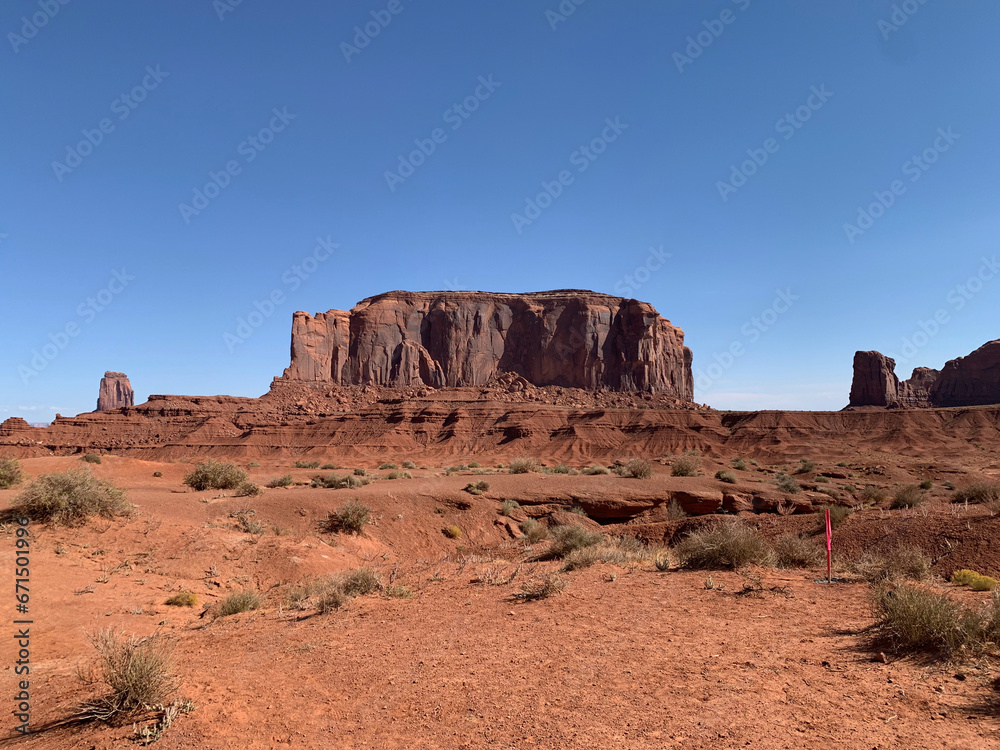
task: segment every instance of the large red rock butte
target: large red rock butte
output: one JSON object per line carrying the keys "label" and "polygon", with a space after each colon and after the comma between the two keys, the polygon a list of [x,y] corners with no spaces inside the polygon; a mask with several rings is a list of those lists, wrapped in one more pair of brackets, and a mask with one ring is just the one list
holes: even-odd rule
{"label": "large red rock butte", "polygon": [[350,311],[332,310],[312,316],[304,312],[294,313],[290,364],[283,377],[287,381],[402,388],[416,386],[440,388],[485,386],[504,374],[515,374],[534,386],[559,386],[589,390],[665,394],[690,403],[693,399],[692,353],[684,344],[684,332],[665,319],[648,303],[578,289],[520,294],[477,292],[390,292],[363,300]]}
{"label": "large red rock butte", "polygon": [[134,392],[128,378],[124,373],[107,371],[101,381],[97,408],[97,412],[105,412],[126,407],[134,406]]}
{"label": "large red rock butte", "polygon": [[1000,339],[987,343],[970,354],[947,362],[941,371],[922,367],[915,368],[909,380],[900,381],[895,374],[895,360],[876,351],[858,351],[854,359],[854,375],[850,398],[850,407],[871,406],[889,408],[982,406],[1000,404]]}

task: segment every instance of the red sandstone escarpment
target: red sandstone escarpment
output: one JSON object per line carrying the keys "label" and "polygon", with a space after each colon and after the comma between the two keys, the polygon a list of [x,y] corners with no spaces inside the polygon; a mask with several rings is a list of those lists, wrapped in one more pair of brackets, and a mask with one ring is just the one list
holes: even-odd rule
{"label": "red sandstone escarpment", "polygon": [[687,403],[693,400],[692,354],[684,345],[684,334],[647,303],[587,291],[561,290],[523,294],[472,292],[391,292],[364,300],[349,312],[333,310],[313,316],[298,311],[293,318],[291,362],[283,377],[290,381],[395,387],[426,386],[436,388],[485,386],[503,374],[514,373],[533,385],[670,395]]}

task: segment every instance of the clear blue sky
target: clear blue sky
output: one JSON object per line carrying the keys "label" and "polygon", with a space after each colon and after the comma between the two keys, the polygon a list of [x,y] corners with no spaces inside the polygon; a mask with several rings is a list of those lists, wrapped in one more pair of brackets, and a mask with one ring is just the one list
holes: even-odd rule
{"label": "clear blue sky", "polygon": [[[957,291],[999,252],[1000,5],[990,0],[908,2],[895,16],[890,0],[656,2],[571,2],[519,0],[491,3],[446,0],[299,2],[180,0],[164,3],[9,0],[0,13],[0,101],[5,136],[0,144],[1,419],[14,414],[36,422],[93,409],[103,370],[127,371],[141,401],[152,393],[260,395],[287,364],[291,313],[350,307],[362,298],[391,289],[524,291],[579,287],[645,299],[686,332],[700,383],[695,398],[721,408],[837,409],[846,404],[855,349],[878,349],[903,359],[904,341],[942,310],[947,319],[898,370],[940,365],[1000,336],[1000,277]],[[275,289],[281,300],[241,344],[226,339]],[[877,191],[891,204],[860,233],[845,229]],[[566,181],[538,215],[525,204],[565,172]],[[416,140],[435,151],[409,172]],[[214,172],[224,187],[193,203]],[[345,48],[368,21],[379,35]],[[340,246],[316,262],[317,237]],[[735,342],[740,357],[723,356]]]}

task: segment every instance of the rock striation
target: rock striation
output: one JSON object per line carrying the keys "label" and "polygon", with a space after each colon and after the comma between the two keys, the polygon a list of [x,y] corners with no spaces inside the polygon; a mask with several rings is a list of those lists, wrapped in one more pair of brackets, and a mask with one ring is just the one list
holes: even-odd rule
{"label": "rock striation", "polygon": [[134,405],[134,392],[128,379],[124,373],[107,371],[101,381],[97,407],[97,412],[106,412],[125,407],[130,407]]}
{"label": "rock striation", "polygon": [[520,294],[477,292],[390,292],[363,300],[350,311],[332,310],[312,316],[304,312],[294,313],[291,344],[291,363],[282,378],[298,382],[326,382],[338,385],[367,385],[400,388],[415,386],[441,388],[485,386],[510,373],[532,385],[672,395],[683,401],[693,401],[692,353],[684,344],[684,332],[665,319],[648,303],[578,289]]}
{"label": "rock striation", "polygon": [[874,406],[887,408],[944,407],[972,406],[1000,404],[1000,339],[989,342],[970,354],[947,362],[942,370],[921,367],[914,369],[910,379],[900,382],[895,374],[895,360],[876,351],[860,351],[855,354],[853,379],[850,397],[850,406]]}

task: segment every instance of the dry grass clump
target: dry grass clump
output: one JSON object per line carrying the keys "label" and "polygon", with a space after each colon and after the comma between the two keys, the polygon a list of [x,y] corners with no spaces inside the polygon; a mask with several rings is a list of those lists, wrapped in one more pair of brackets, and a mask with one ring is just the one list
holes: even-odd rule
{"label": "dry grass clump", "polygon": [[96,454],[86,454],[80,459],[83,461],[88,463],[97,464],[101,464],[102,460],[100,456]]}
{"label": "dry grass clump", "polygon": [[957,490],[953,496],[953,502],[960,502],[974,504],[986,504],[992,506],[1000,505],[1000,483],[982,481],[972,483],[962,488]]}
{"label": "dry grass clump", "polygon": [[520,592],[513,595],[515,599],[523,601],[532,601],[544,599],[561,592],[566,587],[566,583],[564,579],[556,573],[551,573],[541,578],[529,581],[522,585]]}
{"label": "dry grass clump", "polygon": [[235,614],[242,613],[258,609],[260,605],[260,599],[257,593],[251,590],[243,590],[229,595],[220,603],[219,610],[219,616],[229,616]]}
{"label": "dry grass clump", "polygon": [[234,494],[235,497],[250,497],[262,495],[264,491],[257,484],[248,481],[240,485]]}
{"label": "dry grass clump", "polygon": [[462,532],[460,528],[456,525],[450,525],[441,530],[443,534],[450,539],[457,539],[462,537]]}
{"label": "dry grass clump", "polygon": [[986,576],[974,571],[965,569],[955,571],[949,579],[951,583],[967,586],[976,591],[991,591],[997,588],[1000,583],[996,578]]}
{"label": "dry grass clump", "polygon": [[549,559],[566,557],[570,552],[599,544],[603,540],[603,535],[588,530],[578,525],[557,526],[550,533],[554,543],[544,556]]}
{"label": "dry grass clump", "polygon": [[523,457],[511,461],[509,468],[509,474],[525,474],[539,471],[540,467],[540,463],[534,458]]}
{"label": "dry grass clump", "polygon": [[165,704],[168,696],[176,690],[178,684],[173,672],[172,648],[161,636],[140,637],[123,633],[107,627],[87,636],[97,652],[99,678],[111,691],[107,694],[83,704],[81,711],[82,717],[110,722],[116,722]]}
{"label": "dry grass clump", "polygon": [[821,531],[825,530],[825,514],[822,512],[829,509],[830,515],[831,528],[835,529],[841,526],[853,513],[853,509],[847,506],[835,505],[825,506],[819,508],[820,514],[819,523]]}
{"label": "dry grass clump", "polygon": [[737,483],[737,479],[735,475],[730,472],[724,470],[716,471],[715,479],[725,483],[733,484]]}
{"label": "dry grass clump", "polygon": [[274,477],[268,482],[266,486],[272,489],[292,486],[294,483],[294,479],[290,473],[279,477]]}
{"label": "dry grass clump", "polygon": [[694,456],[683,456],[673,460],[671,464],[671,475],[675,477],[690,477],[697,476],[700,466],[700,460]]}
{"label": "dry grass clump", "polygon": [[861,490],[858,497],[862,504],[866,506],[877,506],[886,500],[887,496],[883,490],[872,485],[868,485]]}
{"label": "dry grass clump", "polygon": [[329,533],[335,533],[360,534],[369,521],[370,515],[370,508],[360,503],[360,498],[347,502],[340,510],[330,512],[323,526],[323,530]]}
{"label": "dry grass clump", "polygon": [[778,490],[785,493],[792,494],[796,494],[801,490],[801,486],[799,484],[794,478],[783,473],[778,473],[775,478]]}
{"label": "dry grass clump", "polygon": [[467,484],[463,490],[466,492],[473,495],[482,495],[490,490],[490,483],[485,481],[481,480],[476,482]]}
{"label": "dry grass clump", "polygon": [[20,483],[23,479],[23,474],[20,470],[19,462],[13,458],[4,458],[0,460],[0,489],[9,489]]}
{"label": "dry grass clump", "polygon": [[615,471],[618,475],[630,478],[647,479],[653,476],[652,464],[644,458],[634,458],[622,465],[616,466]]}
{"label": "dry grass clump", "polygon": [[198,602],[198,598],[196,594],[187,591],[183,591],[172,596],[166,600],[165,604],[172,606],[179,606],[194,607]]}
{"label": "dry grass clump", "polygon": [[774,546],[778,568],[810,568],[822,566],[825,561],[825,552],[823,548],[811,539],[796,535],[784,535],[776,540]]}
{"label": "dry grass clump", "polygon": [[602,475],[611,473],[610,470],[603,466],[595,465],[590,466],[581,470],[581,474],[586,475]]}
{"label": "dry grass clump", "polygon": [[531,544],[536,543],[545,539],[548,537],[548,529],[546,525],[536,519],[529,518],[519,524],[519,528]]}
{"label": "dry grass clump", "polygon": [[15,516],[24,516],[36,521],[48,522],[54,525],[78,526],[95,516],[111,519],[129,515],[133,509],[127,498],[127,494],[107,480],[97,480],[86,467],[61,473],[45,474],[35,479],[14,501],[11,511]]}
{"label": "dry grass clump", "polygon": [[199,462],[192,471],[185,476],[183,482],[197,491],[202,491],[210,489],[236,489],[248,480],[247,473],[241,468],[232,463],[226,462],[217,462],[210,460],[206,462]]}
{"label": "dry grass clump", "polygon": [[731,463],[731,464],[734,469],[743,471],[747,470],[747,465],[744,459],[740,458],[734,458]]}
{"label": "dry grass clump", "polygon": [[507,517],[510,517],[514,511],[519,510],[521,506],[516,500],[508,499],[502,502],[500,510],[500,514]]}
{"label": "dry grass clump", "polygon": [[311,481],[311,486],[315,488],[335,489],[355,489],[367,485],[370,481],[365,478],[353,475],[341,476],[331,474],[326,476],[316,476]]}
{"label": "dry grass clump", "polygon": [[671,521],[680,520],[688,517],[688,515],[681,505],[677,501],[672,499],[665,509],[666,521]]}
{"label": "dry grass clump", "polygon": [[996,649],[1000,638],[1000,595],[994,594],[989,604],[982,608],[974,609],[955,602],[946,595],[910,585],[904,585],[892,589],[884,586],[877,589],[872,597],[877,633],[899,651],[928,653],[948,659],[976,656]]}
{"label": "dry grass clump", "polygon": [[563,556],[562,572],[568,572],[589,567],[600,562],[623,566],[636,565],[650,558],[649,551],[641,541],[632,537],[603,538],[602,543],[575,549]]}
{"label": "dry grass clump", "polygon": [[741,520],[730,520],[707,529],[693,531],[675,547],[675,552],[683,566],[696,569],[739,568],[749,565],[772,566],[776,560],[775,552],[759,532]]}
{"label": "dry grass clump", "polygon": [[923,504],[926,500],[926,496],[919,486],[914,484],[901,487],[895,493],[889,508],[893,509],[912,508]]}
{"label": "dry grass clump", "polygon": [[319,461],[309,461],[297,460],[294,464],[294,468],[305,469],[318,469],[321,465]]}
{"label": "dry grass clump", "polygon": [[386,479],[390,480],[407,479],[411,479],[412,475],[409,471],[395,470],[388,473]]}
{"label": "dry grass clump", "polygon": [[[313,605],[321,615],[342,608],[354,597],[378,593],[386,590],[376,572],[369,568],[359,568],[342,574],[314,579],[293,589],[289,594],[288,601],[290,607],[301,610]],[[403,587],[393,587],[393,597],[398,598],[406,598],[413,593]]]}
{"label": "dry grass clump", "polygon": [[931,561],[923,551],[916,547],[898,546],[884,553],[875,551],[867,551],[850,564],[850,569],[871,583],[877,584],[886,581],[906,580],[921,581],[926,579],[930,576]]}

